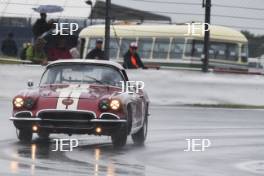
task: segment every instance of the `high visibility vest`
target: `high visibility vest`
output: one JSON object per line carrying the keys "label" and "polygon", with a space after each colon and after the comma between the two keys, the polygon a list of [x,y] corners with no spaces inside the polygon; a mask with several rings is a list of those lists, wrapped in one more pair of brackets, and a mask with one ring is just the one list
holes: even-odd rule
{"label": "high visibility vest", "polygon": [[136,57],[132,55],[131,56],[131,62],[133,66],[134,64],[135,68],[138,68],[139,67],[137,63]]}

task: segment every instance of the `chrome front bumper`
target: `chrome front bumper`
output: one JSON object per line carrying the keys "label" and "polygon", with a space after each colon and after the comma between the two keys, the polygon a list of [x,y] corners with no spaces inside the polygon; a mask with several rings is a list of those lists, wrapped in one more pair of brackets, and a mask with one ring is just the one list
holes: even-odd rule
{"label": "chrome front bumper", "polygon": [[128,121],[124,119],[99,119],[83,120],[78,120],[70,119],[72,120],[67,120],[61,119],[63,120],[55,119],[43,119],[36,117],[25,117],[27,118],[21,117],[10,117],[9,120],[14,121],[21,121],[38,122],[45,121],[62,122],[92,122],[97,123],[101,122],[106,123],[104,122],[115,123],[124,123]]}
{"label": "chrome front bumper", "polygon": [[[95,112],[91,111],[79,110],[66,110],[48,109],[45,109],[38,111],[34,117],[31,111],[23,111],[17,112],[14,116],[10,117],[11,122],[12,121],[17,121],[42,122],[76,122],[93,123],[104,122],[117,123],[121,123],[126,122],[126,119],[122,119],[117,115],[112,113],[106,112],[101,113],[100,116],[97,117]],[[77,117],[81,114],[85,116],[80,119]],[[43,117],[43,113],[48,113],[47,116]],[[107,115],[111,117],[106,119]],[[58,114],[56,113],[59,113],[59,117],[58,119]],[[24,115],[26,114],[27,116]],[[70,119],[69,117],[70,114]]]}
{"label": "chrome front bumper", "polygon": [[[41,116],[33,117],[35,116],[27,117],[21,116],[13,117],[13,116],[9,118],[14,124],[16,128],[21,129],[25,128],[30,129],[32,129],[32,126],[36,125],[37,126],[39,130],[43,130],[49,133],[55,133],[78,134],[97,134],[94,130],[98,127],[102,128],[102,133],[101,131],[100,135],[110,135],[121,128],[122,126],[126,125],[127,121],[126,119],[120,119],[120,117],[114,114],[110,113],[102,113],[99,117],[93,116],[93,118],[89,118],[85,119],[86,118],[78,119],[77,116],[70,118],[66,119],[64,115],[62,118],[58,117],[52,117],[47,116],[44,118]],[[107,118],[107,117],[112,117],[108,119]],[[107,116],[102,116],[105,115]]]}

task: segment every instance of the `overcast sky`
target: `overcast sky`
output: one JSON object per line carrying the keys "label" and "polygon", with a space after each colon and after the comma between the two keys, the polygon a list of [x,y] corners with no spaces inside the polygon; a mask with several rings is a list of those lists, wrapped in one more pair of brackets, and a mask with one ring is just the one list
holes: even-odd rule
{"label": "overcast sky", "polygon": [[[261,34],[264,35],[264,0],[212,0],[212,16],[211,20],[212,24],[217,24],[230,26],[234,26],[239,29],[246,29],[257,34]],[[145,2],[138,0],[112,0],[112,2],[117,4],[127,6],[138,9],[156,12],[167,12],[165,13],[159,13],[171,17],[173,22],[180,23],[192,21],[204,21],[204,15],[191,15],[191,13],[200,14],[204,14],[204,8],[200,5],[191,5],[175,4],[172,2],[179,3],[198,3],[202,4],[202,0],[144,0],[147,1],[157,1],[162,3]],[[85,0],[17,0],[0,0],[0,16],[38,16],[38,14],[33,12],[32,7],[36,7],[40,4],[55,4],[65,6],[63,13],[52,14],[56,16],[54,17],[63,16],[79,17],[86,18],[89,14],[89,6],[85,5]],[[256,9],[231,8],[223,7],[219,7],[219,5],[236,6],[240,6],[250,8],[258,8]],[[230,16],[228,17],[219,17],[219,15]],[[185,13],[183,14],[172,14],[174,13]],[[241,18],[235,18],[237,17],[243,17]],[[241,28],[237,27],[241,26]]]}

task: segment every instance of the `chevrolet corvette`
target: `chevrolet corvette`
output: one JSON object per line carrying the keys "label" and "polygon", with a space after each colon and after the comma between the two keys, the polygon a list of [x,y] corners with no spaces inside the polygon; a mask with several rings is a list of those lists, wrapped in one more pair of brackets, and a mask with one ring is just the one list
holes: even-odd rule
{"label": "chevrolet corvette", "polygon": [[[11,120],[16,128],[19,140],[23,142],[30,142],[34,133],[38,134],[39,138],[48,139],[50,134],[62,133],[70,135],[75,134],[102,135],[111,136],[112,143],[114,147],[121,147],[125,145],[127,140],[127,136],[131,134],[133,142],[138,145],[143,145],[147,135],[149,108],[149,99],[146,92],[143,90],[136,91],[136,85],[132,85],[123,84],[129,82],[125,69],[119,64],[111,61],[89,60],[76,59],[72,60],[59,60],[48,64],[41,78],[39,85],[35,87],[32,81],[28,81],[28,88],[19,92],[13,99],[13,110]],[[122,92],[123,85],[128,86],[132,90],[128,92]]]}

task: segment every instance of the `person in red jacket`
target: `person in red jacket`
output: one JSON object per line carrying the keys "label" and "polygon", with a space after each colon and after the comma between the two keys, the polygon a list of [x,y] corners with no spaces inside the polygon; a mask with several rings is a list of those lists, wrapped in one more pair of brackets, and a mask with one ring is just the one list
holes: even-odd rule
{"label": "person in red jacket", "polygon": [[68,48],[66,46],[66,40],[64,39],[59,39],[57,42],[57,44],[55,48],[53,48],[49,49],[48,54],[48,60],[50,61],[54,61],[60,59],[71,59],[72,57],[70,53]]}

